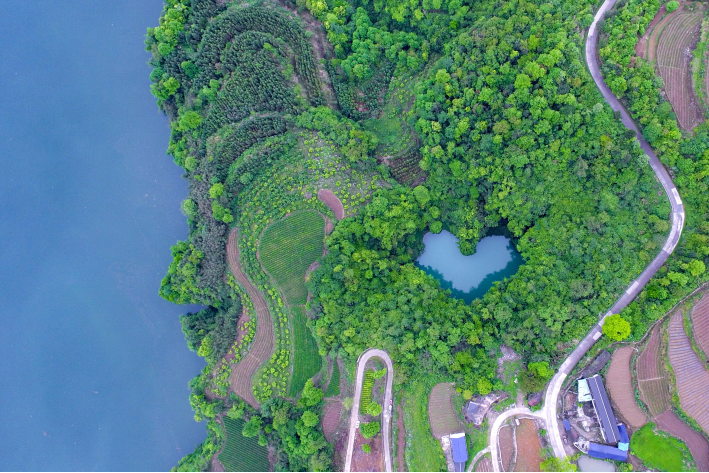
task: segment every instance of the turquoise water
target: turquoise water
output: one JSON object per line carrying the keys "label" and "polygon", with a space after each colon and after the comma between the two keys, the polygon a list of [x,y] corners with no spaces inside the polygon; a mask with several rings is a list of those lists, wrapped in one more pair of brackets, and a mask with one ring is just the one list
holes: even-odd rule
{"label": "turquoise water", "polygon": [[475,299],[483,296],[492,286],[494,282],[514,275],[524,261],[509,238],[499,235],[489,236],[480,240],[473,255],[465,256],[460,253],[457,245],[458,239],[446,230],[438,234],[428,233],[423,238],[425,249],[417,260],[416,265],[429,274],[439,280],[443,289],[450,289],[453,297],[461,299],[468,303]]}
{"label": "turquoise water", "polygon": [[169,137],[169,122],[158,111],[149,89],[149,57],[142,44],[147,26],[156,25],[163,5],[161,0],[125,0],[118,2],[75,0],[68,2],[4,0],[2,6],[0,85],[2,100],[0,113],[0,470],[167,470],[206,437],[204,425],[195,422],[188,400],[188,381],[201,371],[204,362],[186,347],[178,316],[189,309],[168,303],[158,296],[159,285],[171,260],[170,245],[187,236],[186,218],[178,209],[188,190],[181,171],[165,153]]}
{"label": "turquoise water", "polygon": [[581,455],[578,460],[578,464],[580,472],[615,472],[615,467],[613,463],[606,461],[589,457],[585,455]]}

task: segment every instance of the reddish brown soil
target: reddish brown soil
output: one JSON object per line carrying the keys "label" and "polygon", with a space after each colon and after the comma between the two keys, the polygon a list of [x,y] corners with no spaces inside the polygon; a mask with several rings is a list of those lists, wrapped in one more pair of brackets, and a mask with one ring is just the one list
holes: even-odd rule
{"label": "reddish brown soil", "polygon": [[499,438],[500,454],[504,471],[508,471],[514,454],[514,441],[511,426],[505,425],[499,429]]}
{"label": "reddish brown soil", "polygon": [[641,411],[636,402],[630,367],[630,363],[635,350],[631,347],[622,347],[614,352],[606,379],[606,384],[608,388],[611,400],[617,407],[624,420],[635,430],[643,426],[647,421],[645,414]]}
{"label": "reddish brown soil", "polygon": [[214,455],[211,461],[209,472],[226,472],[226,469],[218,459],[218,455]]}
{"label": "reddish brown soil", "polygon": [[331,190],[327,189],[320,189],[317,194],[320,201],[332,210],[338,220],[342,220],[345,214],[343,204],[339,199]]}
{"label": "reddish brown soil", "polygon": [[657,47],[657,64],[660,75],[664,81],[666,94],[676,114],[680,126],[685,130],[690,131],[703,121],[703,114],[698,105],[698,101],[692,82],[692,73],[690,63],[692,59],[691,51],[695,48],[699,39],[702,17],[702,11],[684,11],[678,15],[673,13],[672,17],[660,35]]}
{"label": "reddish brown soil", "polygon": [[667,25],[670,20],[682,10],[678,9],[663,18],[650,33],[650,38],[648,44],[648,54],[647,59],[650,61],[654,61],[656,58],[657,52],[658,39],[661,33]]}
{"label": "reddish brown soil", "polygon": [[344,406],[339,400],[328,402],[324,408],[324,414],[322,420],[323,431],[327,441],[331,443],[332,442],[341,423]]}
{"label": "reddish brown soil", "polygon": [[666,13],[666,5],[662,5],[662,6],[657,13],[651,22],[647,27],[644,34],[641,38],[636,45],[635,50],[636,55],[642,58],[645,58],[647,54],[647,45],[650,35],[657,24],[662,18]]}
{"label": "reddish brown soil", "polygon": [[677,417],[671,409],[656,417],[658,427],[685,442],[689,448],[692,455],[696,463],[697,471],[709,471],[709,442],[700,434],[692,429]]}
{"label": "reddish brown soil", "polygon": [[706,292],[703,297],[695,305],[691,313],[694,337],[698,345],[707,357],[709,354],[709,292]]}
{"label": "reddish brown soil", "polygon": [[670,406],[669,384],[664,371],[661,353],[660,327],[658,326],[653,331],[643,351],[636,361],[636,370],[639,388],[643,402],[647,405],[650,412],[654,417],[666,411]]}
{"label": "reddish brown soil", "polygon": [[520,419],[520,424],[517,428],[516,432],[517,448],[517,459],[514,471],[529,472],[537,472],[541,471],[539,465],[543,459],[539,456],[539,452],[541,445],[534,423],[531,419]]}
{"label": "reddish brown soil", "polygon": [[270,359],[275,344],[272,320],[265,300],[259,291],[253,285],[240,267],[238,243],[238,234],[236,229],[231,230],[227,244],[227,257],[231,272],[247,293],[255,309],[257,324],[255,335],[251,348],[246,356],[232,368],[231,374],[229,379],[231,388],[236,394],[255,408],[260,406],[253,396],[252,383],[252,377],[263,363]]}
{"label": "reddish brown soil", "polygon": [[493,470],[492,463],[489,455],[485,455],[476,463],[474,471],[477,472],[492,472]]}
{"label": "reddish brown soil", "polygon": [[404,423],[403,418],[403,411],[402,406],[404,402],[402,398],[402,403],[397,406],[397,411],[398,415],[397,420],[397,430],[398,434],[397,441],[397,463],[399,472],[403,472],[407,471],[405,464],[404,455],[406,440],[406,435]]}
{"label": "reddish brown soil", "polygon": [[[352,457],[351,471],[360,472],[368,472],[372,471],[379,472],[384,471],[384,467],[382,445],[381,433],[374,438],[368,439],[364,439],[357,428]],[[368,454],[363,452],[362,447],[365,443],[370,445],[372,451]]]}
{"label": "reddish brown soil", "polygon": [[684,330],[682,313],[678,312],[671,320],[669,326],[669,347],[668,351],[669,359],[675,373],[677,388],[682,409],[698,423],[705,431],[709,432],[709,397],[706,390],[709,385],[709,372],[697,355],[693,350],[691,343]]}

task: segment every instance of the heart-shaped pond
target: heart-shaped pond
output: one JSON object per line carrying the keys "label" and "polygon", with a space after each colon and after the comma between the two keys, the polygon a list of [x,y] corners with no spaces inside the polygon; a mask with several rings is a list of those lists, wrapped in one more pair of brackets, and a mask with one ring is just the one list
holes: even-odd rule
{"label": "heart-shaped pond", "polygon": [[452,234],[445,230],[438,234],[426,233],[423,239],[425,248],[415,264],[424,271],[439,280],[442,288],[451,290],[452,296],[463,300],[468,304],[474,299],[482,297],[491,287],[495,281],[502,280],[515,274],[524,261],[509,238],[499,235],[488,236],[478,242],[475,253],[469,256],[462,255],[458,247],[458,239]]}

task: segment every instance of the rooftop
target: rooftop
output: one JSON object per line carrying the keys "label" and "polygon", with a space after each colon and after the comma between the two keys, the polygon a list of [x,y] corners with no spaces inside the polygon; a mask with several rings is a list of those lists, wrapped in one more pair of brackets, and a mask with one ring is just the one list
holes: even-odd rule
{"label": "rooftop", "polygon": [[610,444],[615,444],[619,442],[621,438],[616,419],[612,411],[611,406],[603,383],[600,375],[596,375],[586,379],[593,399],[593,403],[599,419],[603,436],[606,442]]}

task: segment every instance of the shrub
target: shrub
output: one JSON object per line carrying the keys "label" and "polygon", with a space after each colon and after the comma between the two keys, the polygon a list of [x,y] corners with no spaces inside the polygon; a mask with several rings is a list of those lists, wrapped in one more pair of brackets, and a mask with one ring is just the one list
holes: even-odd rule
{"label": "shrub", "polygon": [[362,424],[360,429],[362,436],[366,439],[372,438],[379,433],[380,429],[380,422],[371,422]]}

